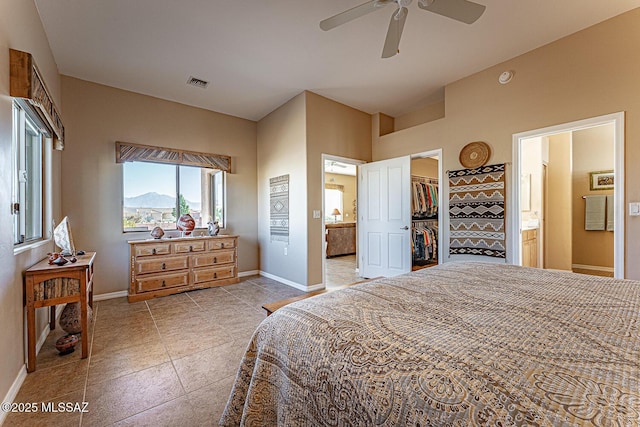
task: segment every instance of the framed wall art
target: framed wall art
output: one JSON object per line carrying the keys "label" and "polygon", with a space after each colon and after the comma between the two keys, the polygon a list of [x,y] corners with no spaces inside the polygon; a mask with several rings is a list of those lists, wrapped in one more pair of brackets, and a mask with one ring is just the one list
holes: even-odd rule
{"label": "framed wall art", "polygon": [[590,172],[590,190],[610,190],[614,189],[614,170],[607,170],[609,171],[604,171]]}

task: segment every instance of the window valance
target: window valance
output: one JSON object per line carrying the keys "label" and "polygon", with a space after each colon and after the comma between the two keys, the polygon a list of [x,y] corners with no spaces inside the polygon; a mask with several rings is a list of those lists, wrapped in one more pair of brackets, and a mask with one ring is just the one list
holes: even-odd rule
{"label": "window valance", "polygon": [[329,183],[325,183],[325,189],[329,189],[338,190],[342,192],[344,192],[344,186],[342,185]]}
{"label": "window valance", "polygon": [[216,169],[231,173],[231,156],[196,152],[178,149],[143,145],[117,141],[116,144],[116,162],[120,163],[136,161],[144,161],[148,162],[195,166]]}
{"label": "window valance", "polygon": [[10,49],[10,96],[25,99],[32,110],[41,118],[48,128],[45,133],[53,132],[55,136],[53,147],[58,150],[64,150],[64,126],[58,111],[31,54],[21,51]]}

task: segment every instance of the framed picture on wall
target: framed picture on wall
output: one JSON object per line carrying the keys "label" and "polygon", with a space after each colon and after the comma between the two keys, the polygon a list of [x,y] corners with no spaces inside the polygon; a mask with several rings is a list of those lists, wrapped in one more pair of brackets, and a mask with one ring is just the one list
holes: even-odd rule
{"label": "framed picture on wall", "polygon": [[614,173],[613,169],[608,171],[590,172],[590,190],[609,190],[614,189]]}

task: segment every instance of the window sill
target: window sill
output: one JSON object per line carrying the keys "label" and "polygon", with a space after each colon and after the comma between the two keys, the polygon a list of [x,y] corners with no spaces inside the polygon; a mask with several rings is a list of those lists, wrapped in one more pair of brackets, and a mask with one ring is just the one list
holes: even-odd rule
{"label": "window sill", "polygon": [[14,255],[17,255],[30,250],[36,249],[51,243],[53,241],[50,239],[45,239],[32,243],[21,245],[17,247],[14,248]]}

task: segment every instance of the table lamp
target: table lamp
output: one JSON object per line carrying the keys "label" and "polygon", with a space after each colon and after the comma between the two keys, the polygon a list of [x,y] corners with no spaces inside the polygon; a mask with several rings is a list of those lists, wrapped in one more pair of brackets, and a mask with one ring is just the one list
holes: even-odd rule
{"label": "table lamp", "polygon": [[334,222],[337,222],[337,216],[342,214],[341,213],[338,208],[334,208],[332,212],[332,214],[334,217]]}

